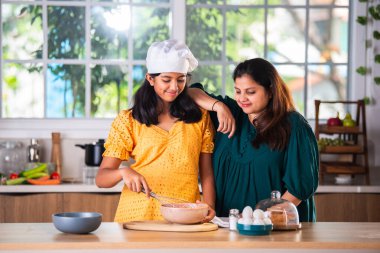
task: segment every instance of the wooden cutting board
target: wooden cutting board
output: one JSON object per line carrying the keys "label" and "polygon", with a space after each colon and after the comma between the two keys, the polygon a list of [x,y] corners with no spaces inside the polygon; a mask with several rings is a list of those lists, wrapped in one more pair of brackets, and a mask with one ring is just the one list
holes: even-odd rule
{"label": "wooden cutting board", "polygon": [[136,221],[132,222],[124,223],[123,226],[126,229],[136,230],[155,231],[179,232],[201,232],[217,230],[218,229],[218,225],[211,223],[196,224],[188,225],[183,225],[179,224],[169,223],[165,221]]}

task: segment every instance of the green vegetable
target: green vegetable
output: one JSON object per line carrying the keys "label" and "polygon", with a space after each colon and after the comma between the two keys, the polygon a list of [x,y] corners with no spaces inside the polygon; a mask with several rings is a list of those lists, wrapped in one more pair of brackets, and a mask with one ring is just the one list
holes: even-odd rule
{"label": "green vegetable", "polygon": [[37,173],[43,172],[47,173],[47,164],[45,163],[39,163],[35,168],[27,170],[22,171],[19,175],[19,177],[29,177],[34,174]]}
{"label": "green vegetable", "polygon": [[6,181],[6,185],[18,185],[23,183],[27,180],[26,179],[25,177],[21,177],[14,179],[10,179]]}
{"label": "green vegetable", "polygon": [[35,179],[46,176],[49,176],[49,174],[45,172],[38,172],[34,173],[25,177],[28,179]]}

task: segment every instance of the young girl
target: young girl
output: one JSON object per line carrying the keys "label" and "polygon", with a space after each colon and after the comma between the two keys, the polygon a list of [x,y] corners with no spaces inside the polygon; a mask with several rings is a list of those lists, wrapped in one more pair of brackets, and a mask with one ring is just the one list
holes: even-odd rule
{"label": "young girl", "polygon": [[[148,51],[146,61],[148,71],[145,81],[135,95],[133,107],[129,110],[122,111],[113,122],[109,135],[105,144],[106,150],[103,155],[103,160],[96,178],[97,187],[112,187],[123,179],[124,185],[115,217],[115,222],[123,222],[143,220],[163,220],[160,211],[160,202],[148,196],[151,190],[160,195],[182,199],[192,203],[200,199],[198,183],[198,175],[200,175],[203,194],[203,201],[209,205],[210,209],[205,221],[210,221],[215,215],[214,206],[215,196],[213,172],[211,162],[211,154],[213,150],[213,128],[207,111],[200,109],[189,96],[187,92],[188,73],[192,71],[197,67],[198,63],[189,49],[186,45],[175,40],[160,41],[151,45]],[[119,168],[122,161],[128,161],[131,157],[136,162],[128,167]],[[144,189],[146,194],[139,193]]]}
{"label": "young girl", "polygon": [[[317,143],[313,131],[305,119],[295,110],[289,90],[272,64],[262,58],[254,58],[238,64],[233,74],[235,86],[235,100],[228,97],[214,96],[209,97],[200,89],[190,89],[190,94],[198,104],[208,110],[217,111],[218,115],[211,113],[211,118],[218,131],[215,140],[215,151],[213,155],[213,165],[215,177],[216,193],[216,215],[221,216],[227,216],[230,209],[236,208],[242,211],[245,206],[253,207],[261,200],[269,198],[272,190],[279,190],[282,194],[282,198],[293,202],[297,207],[299,214],[300,221],[315,221],[315,211],[313,195],[318,185],[318,171],[319,161]],[[229,115],[229,110],[233,113],[234,120]],[[203,88],[199,84],[193,87]],[[223,134],[230,132],[229,136]],[[219,122],[215,117],[219,116]]]}

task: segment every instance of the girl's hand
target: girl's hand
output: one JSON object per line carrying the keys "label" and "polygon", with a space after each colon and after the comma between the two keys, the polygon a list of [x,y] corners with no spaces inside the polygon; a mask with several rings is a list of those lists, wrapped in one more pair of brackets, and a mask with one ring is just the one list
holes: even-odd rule
{"label": "girl's hand", "polygon": [[125,184],[128,188],[130,190],[138,193],[142,191],[142,189],[145,189],[145,193],[149,199],[150,193],[150,189],[144,177],[140,174],[134,170],[128,167],[124,167],[126,168],[121,168],[120,171],[122,177]]}
{"label": "girl's hand", "polygon": [[[207,204],[209,208],[207,216],[206,216],[202,222],[203,223],[205,223],[209,222],[215,217],[216,213],[214,209],[210,207],[207,203],[203,203],[206,204]],[[199,204],[197,203],[202,203],[201,201],[197,200],[196,203]]]}
{"label": "girl's hand", "polygon": [[229,109],[223,102],[219,101],[215,105],[213,109],[217,112],[217,117],[219,122],[219,126],[217,130],[219,132],[223,132],[221,133],[225,134],[229,133],[228,138],[232,137],[236,129],[236,126],[234,117]]}

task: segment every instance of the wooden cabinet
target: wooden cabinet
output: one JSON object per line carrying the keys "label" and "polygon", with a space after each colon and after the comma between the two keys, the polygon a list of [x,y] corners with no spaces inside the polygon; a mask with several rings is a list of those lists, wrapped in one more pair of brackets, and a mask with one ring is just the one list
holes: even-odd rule
{"label": "wooden cabinet", "polygon": [[[323,175],[327,173],[334,174],[350,174],[353,176],[356,174],[365,174],[366,178],[366,183],[369,184],[368,152],[367,143],[365,107],[364,100],[352,101],[327,101],[315,100],[315,114],[316,112],[315,134],[318,141],[325,136],[334,136],[343,142],[344,142],[344,145],[334,146],[320,146],[320,177],[323,182]],[[329,126],[326,124],[320,124],[319,113],[321,104],[334,104],[339,103],[348,106],[356,106],[355,126]],[[326,155],[335,155],[334,159],[326,160]],[[345,160],[341,159],[345,155]]]}
{"label": "wooden cabinet", "polygon": [[52,220],[51,215],[59,212],[72,212],[85,211],[98,212],[103,214],[102,220],[106,222],[112,222],[114,218],[120,195],[120,193],[29,193],[25,194],[15,193],[10,194],[1,194],[0,199],[1,203],[0,208],[0,222],[51,222]]}
{"label": "wooden cabinet", "polygon": [[319,193],[315,195],[316,211],[317,222],[380,222],[380,193]]}

